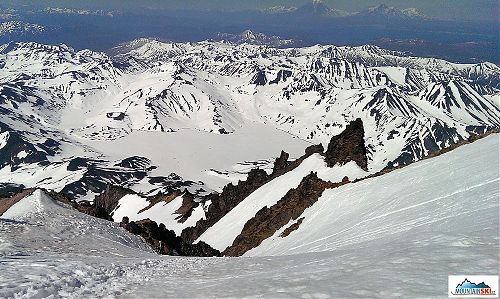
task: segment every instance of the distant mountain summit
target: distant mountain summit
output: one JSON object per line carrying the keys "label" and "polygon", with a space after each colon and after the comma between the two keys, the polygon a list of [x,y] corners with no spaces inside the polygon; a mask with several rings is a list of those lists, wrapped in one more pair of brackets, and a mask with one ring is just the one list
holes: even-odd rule
{"label": "distant mountain summit", "polygon": [[275,14],[290,14],[295,16],[306,17],[314,16],[327,17],[342,17],[352,15],[352,14],[346,11],[332,8],[327,5],[321,0],[314,0],[299,7],[274,6],[263,11],[266,13]]}
{"label": "distant mountain summit", "polygon": [[345,11],[332,8],[327,5],[321,0],[314,0],[311,2],[309,2],[295,10],[294,13],[305,16],[315,16],[332,17],[336,17],[347,16],[351,14]]}
{"label": "distant mountain summit", "polygon": [[360,12],[356,15],[361,16],[378,17],[391,18],[414,19],[422,19],[429,18],[416,8],[409,8],[401,9],[383,4],[376,6]]}
{"label": "distant mountain summit", "polygon": [[279,6],[275,6],[267,8],[262,10],[262,12],[272,14],[280,14],[289,13],[293,12],[297,10],[297,7],[292,6],[288,6],[278,5]]}
{"label": "distant mountain summit", "polygon": [[217,33],[213,40],[218,41],[224,41],[233,43],[238,44],[243,44],[245,43],[255,45],[263,45],[275,47],[295,46],[299,46],[302,42],[300,40],[288,39],[283,38],[279,36],[267,35],[263,33],[258,32],[254,32],[250,30],[246,30],[239,34],[225,33]]}
{"label": "distant mountain summit", "polygon": [[299,7],[275,6],[264,10],[264,13],[275,14],[287,14],[291,16],[302,17],[362,17],[392,19],[394,18],[399,19],[427,19],[428,17],[416,8],[407,8],[401,9],[383,4],[357,12],[350,12],[330,7],[321,0],[314,0]]}

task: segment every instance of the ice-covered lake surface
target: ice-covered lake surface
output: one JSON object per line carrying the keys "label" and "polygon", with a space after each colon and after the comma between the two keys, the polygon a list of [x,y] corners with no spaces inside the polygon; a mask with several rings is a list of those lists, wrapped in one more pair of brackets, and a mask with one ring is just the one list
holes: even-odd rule
{"label": "ice-covered lake surface", "polygon": [[308,298],[330,298],[447,297],[447,276],[455,274],[499,274],[499,140],[496,134],[433,159],[425,160],[385,175],[327,191],[314,206],[304,212],[305,219],[300,228],[285,238],[274,237],[265,241],[245,258],[185,258],[154,255],[141,239],[127,233],[114,223],[86,216],[54,202],[41,191],[36,191],[9,209],[0,220],[0,297],[55,298],[96,297],[147,298],[219,298],[223,297]]}

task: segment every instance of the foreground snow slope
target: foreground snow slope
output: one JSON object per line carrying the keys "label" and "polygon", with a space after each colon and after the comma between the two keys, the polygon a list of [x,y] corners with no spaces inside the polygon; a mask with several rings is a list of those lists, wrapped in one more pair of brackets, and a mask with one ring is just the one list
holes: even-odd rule
{"label": "foreground snow slope", "polygon": [[[303,214],[305,219],[300,228],[284,239],[267,240],[257,249],[249,252],[253,257],[231,258],[184,258],[162,257],[151,254],[137,239],[129,235],[112,223],[94,219],[57,205],[53,210],[21,217],[27,213],[23,206],[10,211],[13,220],[0,219],[0,297],[24,296],[29,298],[38,297],[72,298],[78,297],[187,298],[256,297],[275,298],[357,298],[361,297],[382,298],[446,297],[447,275],[460,273],[498,274],[499,231],[498,208],[499,180],[498,135],[494,135],[433,159],[426,160],[377,178],[370,179],[325,192],[322,198]],[[255,256],[277,254],[279,256]]]}
{"label": "foreground snow slope", "polygon": [[451,255],[456,247],[471,247],[480,246],[498,250],[499,164],[499,140],[496,134],[473,144],[461,147],[437,158],[421,161],[405,168],[380,176],[326,191],[316,204],[306,210],[301,217],[305,218],[300,227],[286,238],[279,237],[280,231],[272,238],[266,240],[257,248],[246,255],[273,255],[305,253],[321,251],[334,251],[340,248],[378,246],[387,247],[397,243],[408,249],[407,254],[422,255],[422,248],[446,250]]}
{"label": "foreground snow slope", "polygon": [[72,255],[108,257],[118,255],[117,251],[120,251],[120,256],[135,256],[139,253],[152,252],[143,240],[130,234],[123,230],[115,223],[103,220],[83,214],[65,205],[56,202],[44,192],[40,190],[36,190],[30,195],[24,198],[15,204],[0,217],[1,229],[7,229],[11,226],[16,228],[17,235],[9,235],[10,231],[1,230],[9,237],[9,241],[3,240],[1,254],[8,254],[13,250],[20,250],[21,245],[28,241],[35,245],[23,247],[21,252],[16,251],[16,254],[29,255],[40,251],[41,246],[36,246],[37,241],[44,245],[43,251]]}

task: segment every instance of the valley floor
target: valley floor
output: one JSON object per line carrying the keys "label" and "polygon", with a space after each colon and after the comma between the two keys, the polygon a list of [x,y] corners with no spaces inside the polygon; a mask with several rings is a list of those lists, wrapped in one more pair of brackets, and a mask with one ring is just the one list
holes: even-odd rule
{"label": "valley floor", "polygon": [[[52,297],[193,298],[246,297],[287,298],[330,298],[446,297],[447,276],[455,274],[498,274],[499,264],[499,137],[495,134],[433,159],[425,160],[385,175],[327,191],[316,204],[303,214],[313,220],[282,240],[268,240],[249,254],[255,256],[238,258],[188,258],[157,256],[137,237],[130,235],[114,223],[86,216],[54,202],[39,190],[10,208],[0,219],[0,297]],[[350,219],[344,223],[335,223],[336,219]]]}

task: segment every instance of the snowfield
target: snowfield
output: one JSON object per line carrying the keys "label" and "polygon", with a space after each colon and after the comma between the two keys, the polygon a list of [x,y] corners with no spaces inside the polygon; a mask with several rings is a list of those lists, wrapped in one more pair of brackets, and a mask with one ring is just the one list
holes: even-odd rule
{"label": "snowfield", "polygon": [[[272,161],[283,150],[289,152],[293,158],[297,158],[302,155],[304,150],[310,143],[292,135],[269,126],[256,123],[250,123],[243,126],[235,133],[227,135],[220,135],[192,129],[186,129],[170,133],[139,131],[135,131],[123,138],[110,141],[96,141],[88,142],[91,146],[106,153],[116,159],[122,159],[135,155],[145,156],[152,160],[153,164],[158,167],[151,174],[161,176],[173,172],[184,178],[194,181],[201,181],[210,189],[221,191],[224,186],[231,182],[236,184],[240,179],[245,181],[246,175],[254,166],[250,164],[245,168],[237,167],[245,162],[264,160]],[[223,176],[219,175],[209,170],[224,171],[229,174]]]}
{"label": "snowfield", "polygon": [[498,274],[499,244],[499,140],[496,134],[435,158],[421,161],[388,174],[325,191],[319,201],[303,213],[305,220],[298,229],[285,238],[272,237],[242,258],[185,258],[158,256],[152,253],[140,239],[127,233],[116,224],[87,216],[54,202],[41,191],[36,191],[16,204],[0,218],[0,297],[33,298],[47,297],[58,298],[103,297],[142,298],[219,298],[223,297],[308,298],[381,298],[446,297],[447,275],[461,273]]}

